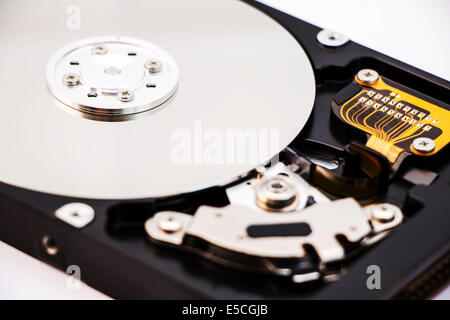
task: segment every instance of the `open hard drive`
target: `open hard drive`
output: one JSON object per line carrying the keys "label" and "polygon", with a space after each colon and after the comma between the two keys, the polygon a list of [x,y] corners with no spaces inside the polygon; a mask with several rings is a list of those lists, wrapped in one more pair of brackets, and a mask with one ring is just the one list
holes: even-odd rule
{"label": "open hard drive", "polygon": [[[449,192],[450,89],[449,82],[364,47],[335,32],[324,30],[252,0],[127,1],[127,6],[137,9],[124,11],[122,1],[71,1],[70,10],[84,9],[84,27],[76,32],[58,27],[60,21],[48,9],[50,0],[27,2],[5,0],[0,3],[0,91],[2,95],[0,182],[0,240],[64,271],[75,266],[82,271],[82,280],[114,298],[308,299],[337,298],[389,299],[394,298],[425,298],[447,281],[450,237]],[[382,284],[369,279],[371,273],[381,273]],[[21,26],[11,35],[15,25]]]}

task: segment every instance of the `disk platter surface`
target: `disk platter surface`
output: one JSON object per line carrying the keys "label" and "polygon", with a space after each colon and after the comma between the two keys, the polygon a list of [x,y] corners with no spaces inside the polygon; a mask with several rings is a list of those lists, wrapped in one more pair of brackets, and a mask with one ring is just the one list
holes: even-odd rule
{"label": "disk platter surface", "polygon": [[[222,135],[228,130],[277,131],[275,149],[262,160],[267,161],[290,143],[304,126],[312,109],[315,92],[315,79],[309,60],[299,44],[286,30],[270,18],[244,3],[226,0],[162,1],[108,1],[29,1],[26,6],[13,0],[0,3],[0,40],[3,44],[0,53],[0,91],[2,95],[0,124],[2,159],[0,166],[0,181],[19,187],[66,196],[103,199],[124,199],[166,196],[183,193],[229,182],[254,168],[257,164],[246,161],[239,163],[207,163],[203,161],[180,163],[173,159],[174,148],[180,133],[187,133],[194,155],[198,130],[204,133],[210,129]],[[161,104],[149,111],[141,112],[137,116],[118,121],[100,116],[96,118],[56,99],[48,89],[47,66],[52,57],[62,48],[86,39],[105,36],[139,40],[156,46],[169,54],[178,68],[176,89],[173,80],[163,99],[153,100]],[[77,7],[81,18],[79,28],[69,28],[66,11],[69,4]],[[113,64],[105,69],[105,73],[134,72],[134,67],[122,69]],[[83,82],[83,61],[78,65],[67,66],[76,72],[80,68]],[[104,99],[101,93],[95,99]]]}

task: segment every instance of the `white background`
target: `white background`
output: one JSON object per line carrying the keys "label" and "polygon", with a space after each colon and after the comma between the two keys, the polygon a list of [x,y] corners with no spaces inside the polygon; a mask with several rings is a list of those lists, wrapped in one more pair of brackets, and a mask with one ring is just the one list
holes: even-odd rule
{"label": "white background", "polygon": [[[313,0],[309,1],[293,0],[264,0],[263,2],[323,28],[331,29],[349,36],[352,40],[431,73],[447,80],[450,80],[450,64],[449,60],[450,46],[449,36],[450,28],[450,0],[380,0],[374,1],[340,0]],[[67,276],[63,273],[0,242],[0,299],[104,299],[109,297],[83,284],[80,289],[68,289],[66,284]],[[446,288],[437,298],[450,299],[450,288]]]}

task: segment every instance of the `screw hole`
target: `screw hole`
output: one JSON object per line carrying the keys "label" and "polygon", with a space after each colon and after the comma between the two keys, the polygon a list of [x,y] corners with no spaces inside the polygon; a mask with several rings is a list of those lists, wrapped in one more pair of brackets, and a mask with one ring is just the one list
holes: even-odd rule
{"label": "screw hole", "polygon": [[289,174],[282,172],[277,174],[279,175],[277,176],[282,176],[289,177]]}
{"label": "screw hole", "polygon": [[283,188],[283,185],[282,184],[278,182],[275,182],[271,184],[271,187],[275,189],[279,189]]}
{"label": "screw hole", "polygon": [[55,256],[58,253],[59,249],[54,239],[52,239],[49,235],[48,237],[47,235],[42,238],[42,245],[46,253],[51,256]]}

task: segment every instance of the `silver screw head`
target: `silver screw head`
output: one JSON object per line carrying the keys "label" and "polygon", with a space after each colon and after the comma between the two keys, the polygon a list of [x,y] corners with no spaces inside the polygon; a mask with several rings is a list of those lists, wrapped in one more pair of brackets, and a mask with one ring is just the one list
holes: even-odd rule
{"label": "silver screw head", "polygon": [[272,193],[277,194],[286,192],[289,188],[290,187],[287,181],[283,179],[278,178],[274,178],[268,183],[266,185],[267,190]]}
{"label": "silver screw head", "polygon": [[131,90],[125,89],[120,89],[117,93],[117,97],[120,101],[124,102],[128,102],[133,100],[134,98],[134,94]]}
{"label": "silver screw head", "polygon": [[161,230],[167,233],[174,233],[180,231],[182,227],[182,223],[175,217],[170,215],[165,217],[160,220],[158,225]]}
{"label": "silver screw head", "polygon": [[280,209],[290,208],[295,201],[297,197],[297,191],[295,187],[287,177],[281,176],[277,176],[266,179],[262,179],[257,185],[255,190],[256,200],[257,205],[261,207],[261,208]]}
{"label": "silver screw head", "polygon": [[415,150],[422,153],[428,153],[432,152],[435,148],[435,144],[433,140],[429,138],[424,137],[420,137],[415,139],[414,140],[412,144],[412,145]]}
{"label": "silver screw head", "polygon": [[372,208],[371,215],[372,219],[373,219],[379,222],[386,223],[392,221],[395,217],[396,210],[398,210],[398,208],[393,205],[385,203],[376,205]]}
{"label": "silver screw head", "polygon": [[319,32],[316,37],[319,43],[325,46],[330,47],[338,47],[343,45],[349,41],[349,38],[346,36],[328,29],[324,29]]}
{"label": "silver screw head", "polygon": [[265,166],[259,166],[257,167],[256,168],[257,176],[259,179],[262,178],[267,170]]}
{"label": "silver screw head", "polygon": [[156,73],[161,71],[162,69],[162,65],[161,61],[160,61],[156,59],[151,59],[147,61],[146,62],[144,66],[150,73]]}
{"label": "silver screw head", "polygon": [[378,81],[379,77],[379,73],[374,70],[370,69],[362,69],[357,73],[357,77],[359,81],[365,84],[373,84]]}
{"label": "silver screw head", "polygon": [[76,86],[80,83],[80,79],[78,75],[75,73],[68,73],[64,75],[63,80],[64,85],[69,86]]}
{"label": "silver screw head", "polygon": [[92,52],[93,55],[104,55],[108,52],[107,47],[99,45],[101,46],[97,46],[93,47]]}

